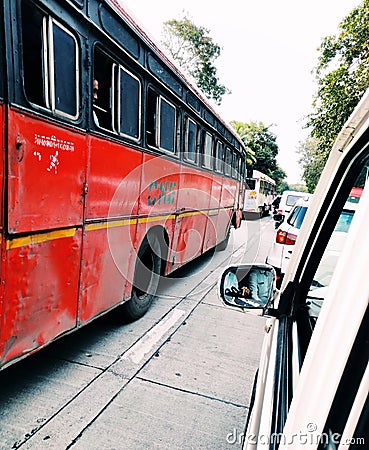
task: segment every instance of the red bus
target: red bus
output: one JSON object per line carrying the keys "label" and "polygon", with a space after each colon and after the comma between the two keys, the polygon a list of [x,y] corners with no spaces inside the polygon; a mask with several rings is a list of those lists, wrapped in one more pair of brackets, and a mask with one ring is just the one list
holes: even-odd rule
{"label": "red bus", "polygon": [[3,368],[119,305],[130,320],[140,318],[149,308],[161,275],[166,275],[212,248],[226,246],[231,226],[238,227],[242,217],[245,164],[245,150],[240,139],[117,4],[100,0],[0,0],[0,118],[2,125],[0,136],[1,220],[0,366]]}

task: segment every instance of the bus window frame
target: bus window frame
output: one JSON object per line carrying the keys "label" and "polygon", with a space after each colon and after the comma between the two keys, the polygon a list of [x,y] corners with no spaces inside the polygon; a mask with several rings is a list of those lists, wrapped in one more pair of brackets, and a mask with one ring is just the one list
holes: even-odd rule
{"label": "bus window frame", "polygon": [[[217,139],[214,147],[215,155],[215,161],[214,170],[218,173],[223,173],[224,163],[224,148],[225,146],[223,142],[219,139]],[[221,156],[219,159],[219,154],[218,149],[220,145],[221,149]]]}
{"label": "bus window frame", "polygon": [[[185,161],[195,165],[199,164],[198,163],[198,156],[199,134],[200,130],[199,126],[196,121],[191,118],[190,116],[186,115],[185,114],[184,140],[184,149],[183,156]],[[196,129],[195,130],[196,134],[195,138],[194,159],[191,158],[187,155],[189,155],[188,148],[188,134],[189,130],[188,123],[190,122],[194,125]]]}
{"label": "bus window frame", "polygon": [[[0,99],[4,99],[5,77],[5,67],[6,69],[5,60],[5,43],[4,38],[5,30],[1,31],[0,32]],[[3,11],[0,7],[0,23],[4,26]]]}
{"label": "bus window frame", "polygon": [[[141,140],[142,130],[142,88],[143,84],[141,79],[136,75],[129,70],[123,65],[113,61],[112,68],[112,101],[111,105],[112,113],[112,130],[107,130],[112,131],[120,136],[138,143]],[[134,79],[138,81],[139,88],[138,111],[138,136],[137,138],[131,135],[121,132],[120,128],[121,120],[121,70],[126,73]]]}
{"label": "bus window frame", "polygon": [[[178,148],[177,150],[178,142],[177,136],[178,122],[178,109],[176,105],[172,103],[162,94],[158,94],[157,100],[156,111],[157,116],[156,125],[157,123],[156,130],[156,140],[157,148],[161,151],[173,156],[178,156]],[[174,109],[174,118],[173,141],[173,151],[160,146],[161,140],[161,117],[162,101],[166,102],[170,106]]]}
{"label": "bus window frame", "polygon": [[[93,102],[93,95],[90,96],[91,113],[96,107],[99,111],[99,115],[102,112],[110,115],[110,121],[105,122],[109,122],[110,128],[100,123],[101,118],[98,117],[98,123],[92,118],[91,124],[93,124],[95,130],[107,132],[116,136],[120,135],[116,129],[113,116],[115,96],[116,89],[115,84],[115,72],[117,68],[119,69],[120,64],[117,60],[117,56],[112,56],[108,49],[98,41],[96,41],[93,46],[92,57],[92,79],[89,85],[93,86],[93,80],[97,80],[99,84],[98,98],[105,98],[106,96],[100,94],[106,89],[101,89],[101,79],[96,73],[95,66],[97,58],[95,53],[100,53],[100,57],[104,58],[110,69],[109,73],[107,72],[110,78],[110,82],[108,86],[110,92],[109,99],[108,109],[104,109],[101,105],[95,105]],[[106,108],[106,104],[102,106]]]}
{"label": "bus window frame", "polygon": [[242,154],[240,153],[238,153],[239,158],[238,161],[238,180],[240,181],[243,179],[243,175],[244,171],[243,172],[244,167]]}
{"label": "bus window frame", "polygon": [[[224,174],[229,177],[232,177],[232,163],[233,159],[232,150],[227,144],[224,151],[224,160],[223,158],[224,164]],[[230,164],[227,160],[227,156],[230,155]]]}
{"label": "bus window frame", "polygon": [[[212,170],[213,168],[214,137],[213,136],[210,132],[204,129],[203,128],[202,145],[202,149],[201,153],[202,157],[202,167],[209,170]],[[207,138],[211,139],[210,140],[210,148],[206,145],[209,141]]]}
{"label": "bus window frame", "polygon": [[240,180],[240,174],[239,170],[240,160],[240,155],[237,151],[233,150],[232,153],[232,175],[230,176],[236,180]]}
{"label": "bus window frame", "polygon": [[[81,55],[81,42],[78,38],[75,31],[74,32],[53,17],[51,13],[40,8],[33,1],[29,1],[29,5],[35,6],[42,16],[41,38],[42,50],[42,82],[43,94],[45,98],[45,106],[31,101],[27,92],[24,80],[22,84],[26,100],[33,108],[50,113],[55,117],[59,117],[75,121],[79,120],[81,115],[81,83],[80,76],[81,72],[80,67]],[[73,115],[61,110],[56,107],[56,103],[54,49],[54,39],[53,34],[54,30],[54,26],[56,26],[71,38],[74,44],[75,70],[74,84],[75,88],[75,114]],[[22,41],[22,55],[21,60],[24,75],[24,56],[25,51],[23,43],[24,35],[23,28],[27,19],[22,16],[20,21],[20,25]]]}

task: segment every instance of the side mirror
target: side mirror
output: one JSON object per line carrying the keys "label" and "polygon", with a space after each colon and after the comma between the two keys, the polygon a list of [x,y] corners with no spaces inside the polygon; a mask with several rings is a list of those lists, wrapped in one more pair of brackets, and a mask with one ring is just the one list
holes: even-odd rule
{"label": "side mirror", "polygon": [[224,271],[220,278],[218,294],[221,300],[227,305],[241,308],[242,309],[265,309],[271,306],[274,298],[276,279],[276,274],[274,268],[267,264],[244,264],[237,266],[230,266]]}

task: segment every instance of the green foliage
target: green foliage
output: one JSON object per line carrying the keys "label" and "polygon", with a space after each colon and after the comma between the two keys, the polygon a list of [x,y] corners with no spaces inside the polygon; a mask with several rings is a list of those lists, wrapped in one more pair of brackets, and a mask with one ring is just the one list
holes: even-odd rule
{"label": "green foliage", "polygon": [[300,142],[297,152],[299,153],[299,158],[298,162],[303,169],[302,179],[303,178],[307,186],[308,192],[313,193],[318,182],[323,168],[327,158],[328,154],[320,151],[318,144],[318,140],[313,138],[309,138],[304,142]]}
{"label": "green foliage", "polygon": [[249,140],[249,135],[250,131],[249,128],[249,124],[244,123],[235,121],[232,121],[231,124],[232,126],[245,144],[246,146],[246,161],[247,165],[254,165],[256,162],[256,158],[255,151],[251,148],[248,146]]}
{"label": "green foliage", "polygon": [[249,123],[244,123],[235,121],[231,121],[231,125],[237,132],[239,134],[245,145],[247,150],[247,158],[249,166],[269,176],[275,180],[277,185],[277,191],[280,192],[279,186],[280,186],[286,176],[286,174],[278,164],[276,158],[279,150],[276,141],[276,136],[261,122],[257,123],[253,122]]}
{"label": "green foliage", "polygon": [[185,16],[182,20],[169,20],[164,23],[164,38],[162,42],[173,58],[183,70],[192,76],[196,82],[198,87],[205,95],[208,99],[212,99],[219,105],[224,95],[231,92],[225,86],[221,84],[217,75],[217,70],[213,63],[220,55],[221,49],[219,45],[215,43],[209,35],[209,30],[201,26],[197,26],[189,19]]}
{"label": "green foliage", "polygon": [[299,192],[308,192],[307,186],[303,184],[299,184],[300,183],[296,184],[290,184],[289,186],[289,190],[291,190]]}
{"label": "green foliage", "polygon": [[281,181],[277,186],[276,190],[278,194],[282,194],[284,190],[291,190],[289,184],[285,181]]}
{"label": "green foliage", "polygon": [[364,0],[360,6],[353,9],[349,15],[339,24],[339,32],[337,36],[328,36],[323,39],[319,49],[320,54],[315,72],[318,84],[318,89],[313,102],[314,111],[308,118],[306,126],[311,130],[311,141],[300,147],[301,158],[300,163],[303,169],[303,177],[310,191],[313,192],[336,137],[358,102],[369,85],[369,0]]}

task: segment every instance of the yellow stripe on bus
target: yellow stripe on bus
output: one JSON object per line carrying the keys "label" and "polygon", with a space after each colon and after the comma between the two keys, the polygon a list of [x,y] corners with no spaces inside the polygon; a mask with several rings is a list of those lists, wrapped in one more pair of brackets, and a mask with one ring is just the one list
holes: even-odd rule
{"label": "yellow stripe on bus", "polygon": [[[130,219],[111,221],[109,222],[91,223],[85,226],[86,231],[91,231],[117,227],[131,225],[138,223],[143,224],[141,223],[146,223],[157,222],[165,220],[173,220],[177,217],[183,217],[196,215],[201,214],[209,214],[209,212],[205,211],[193,211],[189,212],[184,212],[177,215],[175,214],[156,216],[152,216],[144,217],[136,219]],[[210,214],[213,213],[213,211],[210,211]]]}
{"label": "yellow stripe on bus", "polygon": [[53,240],[60,239],[68,237],[74,237],[76,230],[76,228],[69,228],[71,229],[66,229],[54,231],[46,233],[32,235],[24,237],[12,239],[13,240],[7,240],[6,245],[7,250],[11,249],[18,248],[29,245],[36,244]]}
{"label": "yellow stripe on bus", "polygon": [[145,223],[158,221],[169,220],[167,219],[172,220],[176,218],[176,215],[174,214],[166,216],[151,216],[143,218],[141,218],[137,221],[140,223]]}
{"label": "yellow stripe on bus", "polygon": [[[207,215],[213,215],[220,211],[214,208],[213,210],[184,212],[179,214],[175,214],[156,216],[152,216],[140,218],[119,220],[107,222],[93,223],[88,224],[84,227],[87,231],[91,231],[137,224],[138,223],[148,223],[166,220],[173,220],[177,217],[186,217],[200,215],[200,214]],[[77,229],[76,227],[72,228],[43,233],[12,239],[6,241],[6,249],[8,250],[18,248],[29,245],[42,243],[45,242],[74,236]],[[222,209],[232,209],[231,207]],[[0,234],[0,244],[2,238]]]}
{"label": "yellow stripe on bus", "polygon": [[136,224],[137,223],[137,219],[125,219],[123,220],[119,220],[108,222],[91,223],[86,225],[85,228],[87,231],[91,231],[110,228],[118,227]]}

